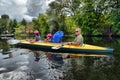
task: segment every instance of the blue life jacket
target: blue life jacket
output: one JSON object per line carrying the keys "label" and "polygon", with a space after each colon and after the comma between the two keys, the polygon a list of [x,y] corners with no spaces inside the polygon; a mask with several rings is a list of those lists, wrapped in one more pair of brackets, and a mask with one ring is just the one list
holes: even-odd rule
{"label": "blue life jacket", "polygon": [[58,43],[62,42],[62,38],[64,34],[63,31],[57,31],[53,36],[51,42],[54,43]]}

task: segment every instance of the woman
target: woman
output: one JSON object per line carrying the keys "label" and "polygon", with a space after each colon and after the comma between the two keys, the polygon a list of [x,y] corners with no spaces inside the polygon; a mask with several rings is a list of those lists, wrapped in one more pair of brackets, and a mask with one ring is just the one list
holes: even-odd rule
{"label": "woman", "polygon": [[41,38],[38,30],[35,30],[34,32],[35,38],[34,39],[29,42],[32,42],[41,41]]}

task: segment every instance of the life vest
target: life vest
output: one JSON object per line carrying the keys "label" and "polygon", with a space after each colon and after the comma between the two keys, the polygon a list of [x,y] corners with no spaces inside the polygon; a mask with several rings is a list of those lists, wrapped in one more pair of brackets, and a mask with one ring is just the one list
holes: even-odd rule
{"label": "life vest", "polygon": [[58,43],[62,42],[62,38],[64,34],[63,31],[57,31],[53,36],[51,42],[54,43]]}

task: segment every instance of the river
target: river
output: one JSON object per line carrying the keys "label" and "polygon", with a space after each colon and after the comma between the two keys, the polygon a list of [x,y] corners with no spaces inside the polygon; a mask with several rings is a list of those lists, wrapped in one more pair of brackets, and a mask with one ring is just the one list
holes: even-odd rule
{"label": "river", "polygon": [[16,47],[13,45],[8,44],[5,40],[0,40],[0,80],[119,80],[120,78],[119,73],[120,75],[120,39],[98,38],[87,38],[86,40],[85,38],[85,43],[90,44],[107,47],[113,48],[114,50],[113,54],[111,55],[97,55],[91,54],[93,55],[80,54],[76,55],[74,54],[64,53],[60,53],[46,52],[33,50],[21,48]]}

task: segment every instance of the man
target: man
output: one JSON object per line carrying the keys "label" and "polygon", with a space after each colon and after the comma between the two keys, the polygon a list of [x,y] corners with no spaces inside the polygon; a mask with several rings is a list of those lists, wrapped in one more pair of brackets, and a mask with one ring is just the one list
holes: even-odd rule
{"label": "man", "polygon": [[81,29],[80,28],[76,28],[75,32],[76,38],[75,37],[74,41],[70,42],[65,42],[65,44],[72,45],[78,45],[82,46],[83,44],[83,36],[81,34]]}

